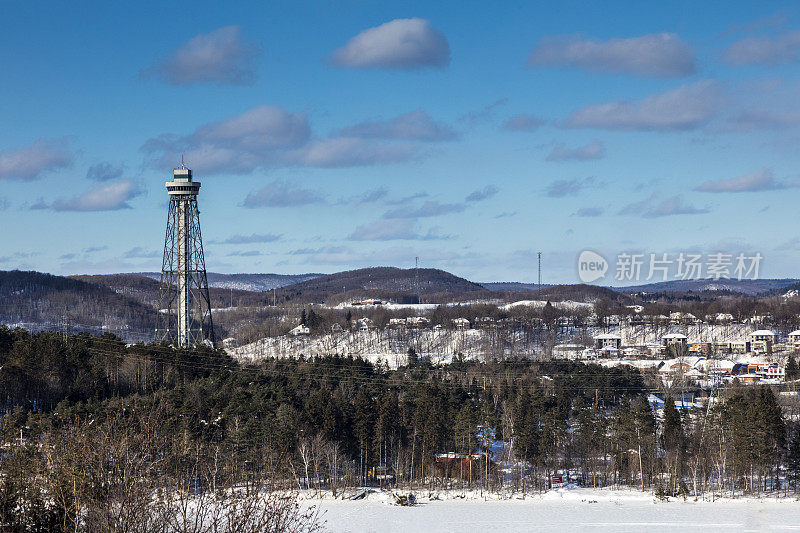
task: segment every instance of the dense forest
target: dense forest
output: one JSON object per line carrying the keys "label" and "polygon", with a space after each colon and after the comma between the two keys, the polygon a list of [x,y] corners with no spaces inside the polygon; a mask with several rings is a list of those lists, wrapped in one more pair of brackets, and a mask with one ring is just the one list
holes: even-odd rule
{"label": "dense forest", "polygon": [[[634,370],[573,363],[510,360],[479,363],[460,360],[437,368],[409,353],[409,365],[392,371],[355,359],[333,355],[312,360],[274,359],[246,367],[211,349],[181,350],[154,344],[126,346],[114,336],[36,334],[0,327],[0,396],[3,406],[0,470],[0,522],[24,529],[32,524],[47,524],[38,530],[124,530],[125,520],[179,521],[189,502],[225,499],[248,520],[290,520],[313,529],[317,523],[309,512],[263,488],[326,490],[340,495],[363,485],[380,485],[399,490],[466,489],[523,493],[547,489],[550,474],[563,473],[576,483],[595,487],[628,485],[666,497],[713,497],[754,493],[777,494],[798,490],[800,471],[800,435],[791,415],[797,416],[797,407],[771,388],[736,385],[716,392],[707,410],[677,411],[670,391],[649,390],[646,377]],[[646,396],[654,391],[667,399],[663,410],[653,411]],[[182,495],[153,502],[143,497],[156,490]],[[256,509],[270,508],[275,515],[255,516]]]}

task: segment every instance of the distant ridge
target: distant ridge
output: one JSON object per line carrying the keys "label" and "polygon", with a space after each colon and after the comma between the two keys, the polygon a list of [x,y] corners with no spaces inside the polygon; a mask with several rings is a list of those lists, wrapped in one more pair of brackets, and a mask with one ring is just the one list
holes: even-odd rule
{"label": "distant ridge", "polygon": [[723,278],[719,280],[706,279],[692,280],[677,280],[622,287],[610,287],[616,291],[626,293],[649,292],[678,292],[727,291],[749,295],[765,294],[791,286],[800,280],[792,278],[780,279],[771,279],[741,280]]}
{"label": "distant ridge", "polygon": [[[309,280],[322,276],[324,274],[313,273],[293,275],[289,274],[272,274],[274,273],[254,274],[241,273],[235,274],[225,274],[209,272],[207,275],[208,279],[209,287],[221,288],[255,292],[264,292]],[[160,280],[161,273],[157,272],[144,272],[135,274],[157,280]]]}

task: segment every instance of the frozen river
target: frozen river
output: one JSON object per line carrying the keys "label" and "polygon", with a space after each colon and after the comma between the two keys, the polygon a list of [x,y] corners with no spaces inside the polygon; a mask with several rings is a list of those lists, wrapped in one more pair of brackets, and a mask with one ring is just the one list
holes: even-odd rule
{"label": "frozen river", "polygon": [[710,502],[676,501],[662,502],[641,493],[622,491],[593,491],[586,488],[568,491],[554,491],[541,496],[536,495],[525,499],[493,500],[455,498],[429,501],[423,497],[416,507],[403,507],[391,504],[392,498],[385,494],[371,494],[367,499],[356,501],[327,499],[312,501],[320,506],[328,530],[335,532],[467,532],[580,531],[607,532],[716,531],[800,531],[800,502],[792,499],[774,500],[739,499]]}

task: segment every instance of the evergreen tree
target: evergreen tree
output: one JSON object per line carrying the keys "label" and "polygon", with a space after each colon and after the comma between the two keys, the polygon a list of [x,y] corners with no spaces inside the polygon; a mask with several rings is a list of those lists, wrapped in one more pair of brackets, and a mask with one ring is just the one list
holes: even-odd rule
{"label": "evergreen tree", "polygon": [[306,311],[304,308],[301,313],[300,322],[300,324],[305,325],[307,321],[307,318]]}
{"label": "evergreen tree", "polygon": [[416,352],[414,348],[413,347],[409,347],[407,353],[407,364],[409,367],[413,367],[417,366],[418,362],[418,357]]}
{"label": "evergreen tree", "polygon": [[786,465],[790,478],[793,481],[795,493],[798,491],[798,480],[800,480],[800,429],[797,429],[795,432],[788,449],[786,461]]}
{"label": "evergreen tree", "polygon": [[797,378],[800,373],[800,369],[794,356],[789,356],[785,369],[785,376],[787,381],[793,381]]}
{"label": "evergreen tree", "polygon": [[675,403],[670,394],[668,394],[665,400],[664,409],[664,422],[662,434],[662,446],[666,453],[667,466],[669,470],[672,488],[673,493],[677,492],[679,482],[682,478],[685,456],[685,451],[686,439],[680,414],[675,407]]}
{"label": "evergreen tree", "polygon": [[310,309],[307,316],[306,321],[307,326],[313,331],[317,330],[320,326],[322,322],[321,317],[312,309]]}

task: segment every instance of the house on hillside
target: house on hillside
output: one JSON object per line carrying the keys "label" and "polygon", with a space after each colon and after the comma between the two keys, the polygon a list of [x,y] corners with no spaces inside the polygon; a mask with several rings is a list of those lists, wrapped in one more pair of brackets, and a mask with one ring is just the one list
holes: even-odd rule
{"label": "house on hillside", "polygon": [[607,333],[605,334],[601,334],[594,337],[596,349],[602,350],[606,350],[610,348],[615,350],[619,350],[622,344],[622,340],[621,336],[614,334]]}
{"label": "house on hillside", "polygon": [[789,348],[793,350],[800,350],[800,330],[795,330],[788,334],[789,342]]}
{"label": "house on hillside", "polygon": [[686,335],[679,333],[669,333],[662,336],[662,346],[664,350],[668,350],[671,346],[682,347],[687,348],[688,341],[688,337]]}
{"label": "house on hillside", "polygon": [[430,324],[430,320],[426,317],[420,316],[413,316],[411,317],[406,317],[405,322],[407,327],[426,327]]}
{"label": "house on hillside", "polygon": [[300,324],[294,328],[289,331],[289,335],[295,336],[310,335],[310,329],[304,324]]}
{"label": "house on hillside", "polygon": [[470,325],[470,323],[468,319],[459,317],[452,320],[453,326],[454,324],[455,329],[460,330],[462,330],[469,329]]}
{"label": "house on hillside", "polygon": [[764,353],[771,353],[774,344],[776,343],[778,335],[774,332],[770,330],[763,329],[761,330],[756,330],[750,334],[751,342],[751,349],[753,352]]}
{"label": "house on hillside", "polygon": [[729,313],[715,313],[717,314],[706,315],[705,320],[710,323],[715,323],[722,324],[731,323],[734,319],[733,315]]}
{"label": "house on hillside", "polygon": [[[785,376],[784,368],[777,363],[760,363],[755,366],[754,372],[763,379],[774,379],[783,380]],[[750,372],[752,365],[748,365],[748,372]]]}
{"label": "house on hillside", "polygon": [[354,319],[352,322],[353,328],[360,331],[366,331],[374,329],[374,323],[371,319],[367,317],[362,317],[364,318]]}
{"label": "house on hillside", "polygon": [[579,344],[558,344],[553,347],[552,353],[553,359],[561,359],[576,360],[580,358],[584,350],[584,346]]}
{"label": "house on hillside", "polygon": [[689,344],[689,349],[690,353],[694,353],[694,354],[706,356],[711,352],[711,343],[705,342],[696,342]]}
{"label": "house on hillside", "polygon": [[681,312],[671,312],[669,318],[669,323],[675,325],[681,324],[683,325],[696,324],[700,322],[695,315],[687,312]]}

